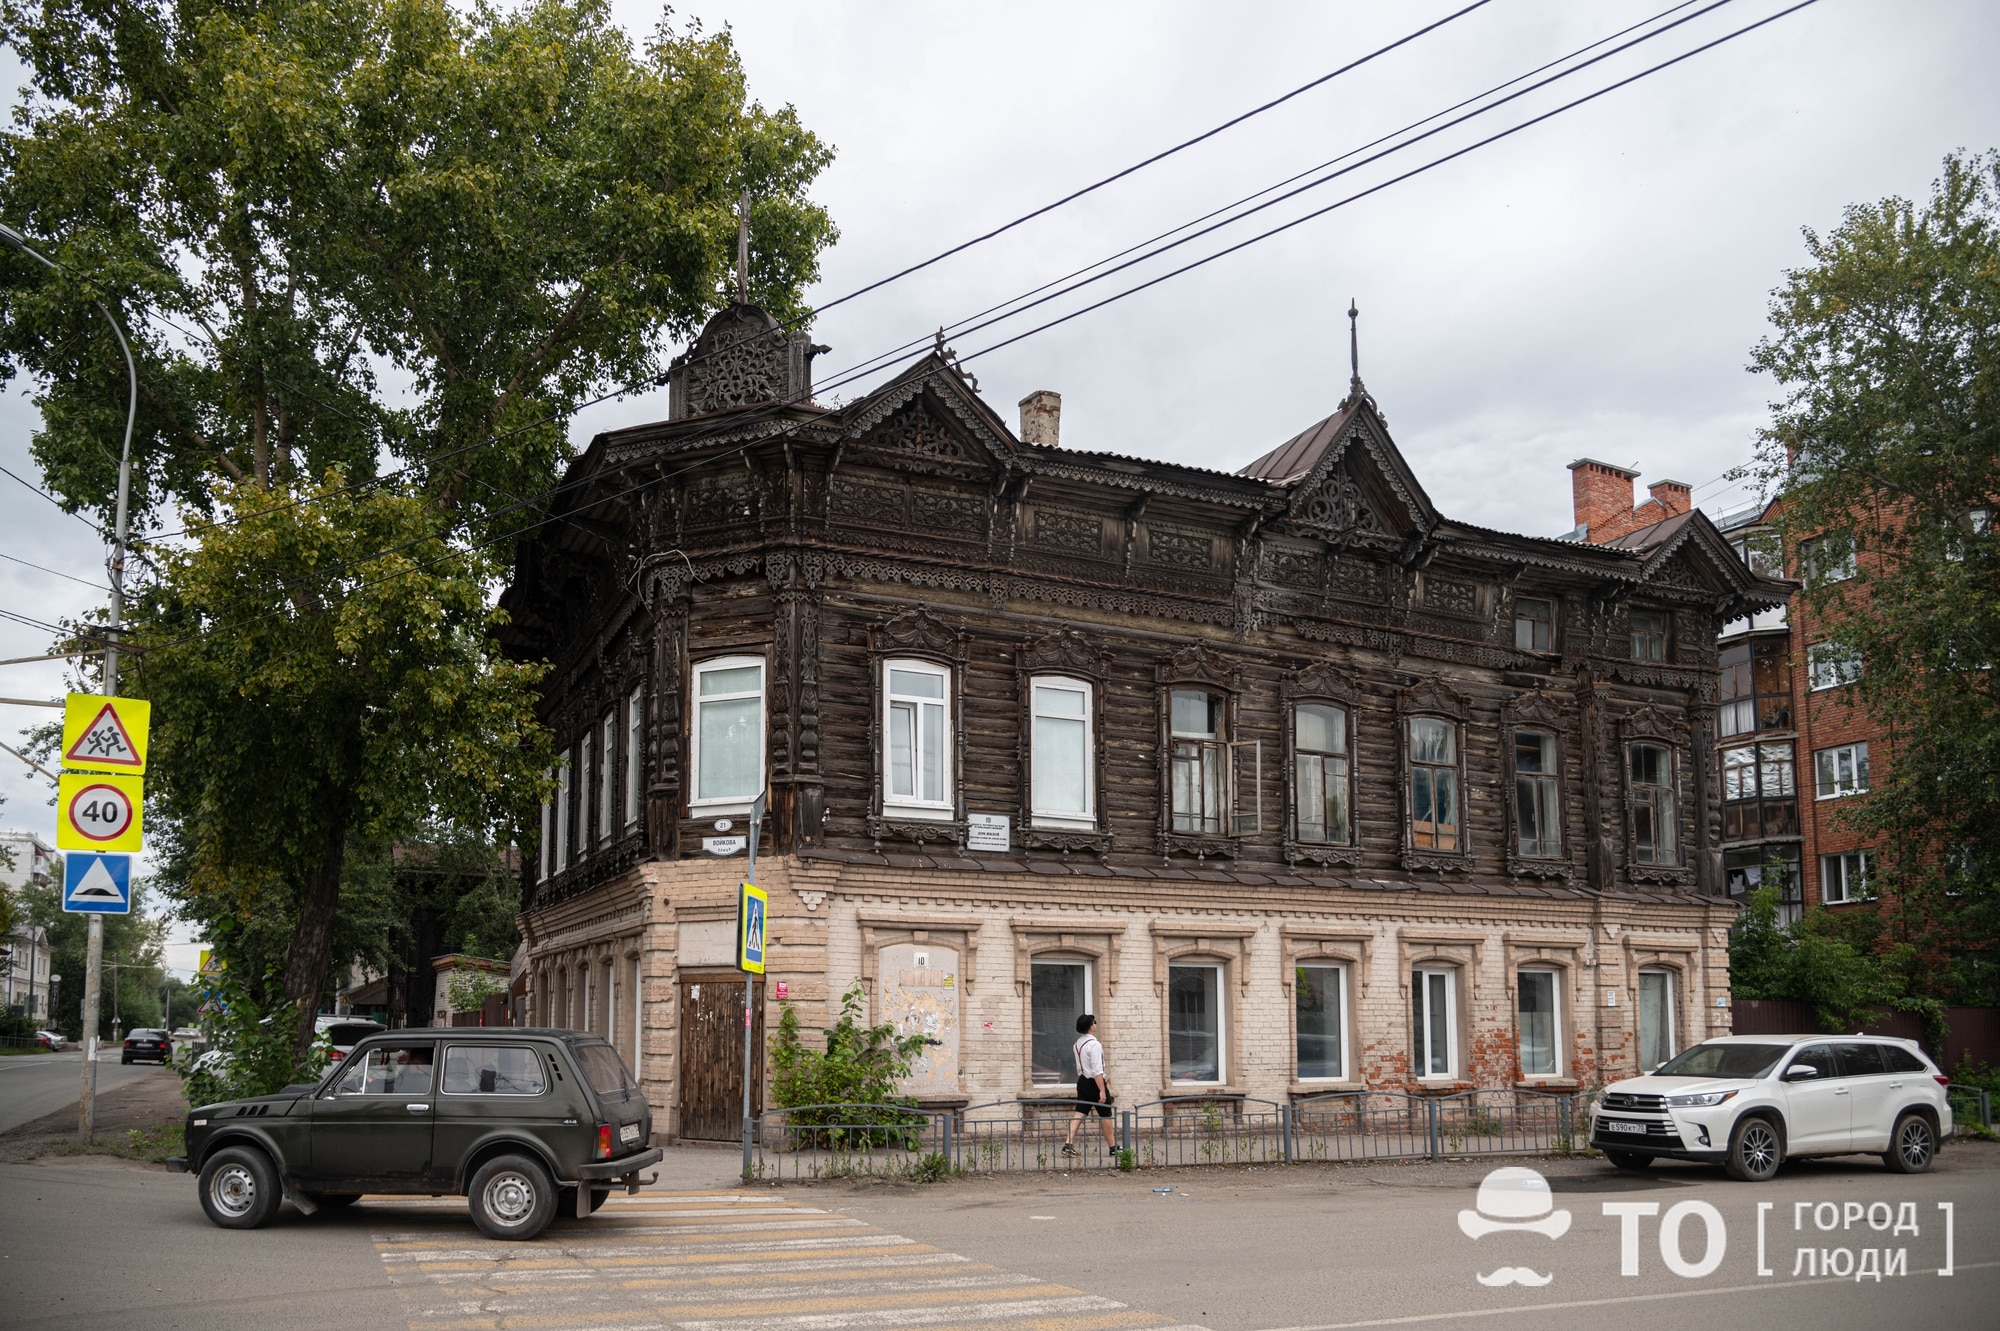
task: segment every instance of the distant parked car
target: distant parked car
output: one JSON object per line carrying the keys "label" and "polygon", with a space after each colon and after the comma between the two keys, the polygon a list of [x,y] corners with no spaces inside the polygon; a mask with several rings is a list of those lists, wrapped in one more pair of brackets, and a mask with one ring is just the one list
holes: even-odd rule
{"label": "distant parked car", "polygon": [[318,1034],[328,1039],[330,1045],[329,1054],[331,1063],[341,1063],[361,1040],[387,1029],[383,1024],[366,1019],[353,1019],[329,1021],[323,1018],[318,1022]]}
{"label": "distant parked car", "polygon": [[129,1032],[123,1043],[120,1063],[128,1065],[136,1061],[151,1061],[166,1065],[171,1059],[170,1035],[164,1029],[136,1028]]}
{"label": "distant parked car", "polygon": [[68,1042],[60,1033],[48,1030],[42,1030],[35,1033],[35,1037],[42,1046],[53,1051],[60,1051],[68,1047]]}
{"label": "distant parked car", "polygon": [[1786,1158],[1864,1153],[1880,1155],[1889,1170],[1904,1174],[1924,1173],[1955,1129],[1944,1075],[1914,1041],[1874,1036],[1759,1035],[1718,1037],[1692,1047],[1645,1076],[1611,1083],[1597,1102],[1590,1142],[1619,1170],[1646,1169],[1657,1157],[1718,1163],[1736,1180],[1759,1182],[1772,1178]]}

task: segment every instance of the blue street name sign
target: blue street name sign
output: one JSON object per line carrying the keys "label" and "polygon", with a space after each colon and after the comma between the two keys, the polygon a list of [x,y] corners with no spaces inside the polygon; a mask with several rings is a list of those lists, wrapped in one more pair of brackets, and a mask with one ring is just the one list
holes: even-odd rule
{"label": "blue street name sign", "polygon": [[65,856],[65,883],[63,910],[74,913],[129,913],[131,908],[131,855],[72,851]]}

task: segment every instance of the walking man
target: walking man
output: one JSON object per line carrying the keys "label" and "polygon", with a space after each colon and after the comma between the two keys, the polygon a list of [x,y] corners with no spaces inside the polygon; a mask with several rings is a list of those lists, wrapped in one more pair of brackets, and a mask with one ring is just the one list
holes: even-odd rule
{"label": "walking man", "polygon": [[1096,1113],[1107,1150],[1115,1153],[1116,1147],[1111,1121],[1112,1098],[1105,1069],[1103,1046],[1094,1033],[1096,1022],[1093,1015],[1085,1014],[1077,1019],[1076,1028],[1080,1034],[1074,1048],[1078,1074],[1076,1093],[1078,1115],[1071,1123],[1061,1152],[1065,1157],[1079,1154],[1074,1143],[1078,1130],[1090,1115]]}

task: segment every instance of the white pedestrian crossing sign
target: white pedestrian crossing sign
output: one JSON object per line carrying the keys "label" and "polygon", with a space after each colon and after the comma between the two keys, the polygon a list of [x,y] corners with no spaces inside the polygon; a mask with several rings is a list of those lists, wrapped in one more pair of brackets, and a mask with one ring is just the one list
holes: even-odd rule
{"label": "white pedestrian crossing sign", "polygon": [[131,908],[131,856],[120,854],[73,852],[65,856],[65,885],[63,910],[76,913],[129,913]]}

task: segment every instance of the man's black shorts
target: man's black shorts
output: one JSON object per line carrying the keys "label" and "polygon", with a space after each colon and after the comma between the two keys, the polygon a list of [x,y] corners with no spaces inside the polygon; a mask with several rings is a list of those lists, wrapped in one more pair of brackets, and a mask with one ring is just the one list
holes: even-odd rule
{"label": "man's black shorts", "polygon": [[1097,1078],[1080,1076],[1077,1081],[1076,1098],[1080,1102],[1077,1112],[1087,1116],[1094,1112],[1100,1117],[1107,1118],[1112,1116],[1112,1108],[1108,1095],[1100,1100]]}

